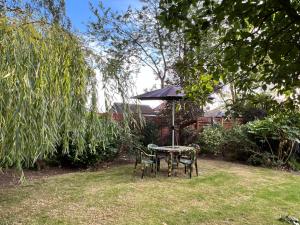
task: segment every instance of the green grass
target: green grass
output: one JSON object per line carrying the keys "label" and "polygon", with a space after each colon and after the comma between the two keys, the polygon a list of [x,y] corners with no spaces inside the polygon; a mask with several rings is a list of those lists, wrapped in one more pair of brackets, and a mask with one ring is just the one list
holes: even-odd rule
{"label": "green grass", "polygon": [[156,178],[148,175],[141,181],[139,171],[134,175],[132,165],[120,166],[97,172],[80,172],[55,176],[13,188],[0,189],[0,224],[73,224],[151,224],[155,225],[164,224],[258,224],[283,224],[277,220],[282,215],[292,215],[300,218],[300,176],[285,172],[261,168],[251,167],[219,161],[199,160],[200,176],[190,179],[180,172],[177,177],[168,178],[164,171]]}

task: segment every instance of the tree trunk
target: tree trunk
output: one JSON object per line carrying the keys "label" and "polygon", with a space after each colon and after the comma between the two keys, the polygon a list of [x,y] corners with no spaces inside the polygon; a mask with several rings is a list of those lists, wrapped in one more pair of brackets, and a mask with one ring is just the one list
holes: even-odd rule
{"label": "tree trunk", "polygon": [[161,88],[164,88],[164,78],[160,78],[161,86]]}

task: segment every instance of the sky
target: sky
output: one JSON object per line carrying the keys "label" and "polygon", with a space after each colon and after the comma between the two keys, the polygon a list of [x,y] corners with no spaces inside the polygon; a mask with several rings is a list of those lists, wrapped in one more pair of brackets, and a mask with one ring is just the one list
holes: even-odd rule
{"label": "sky", "polygon": [[[92,20],[93,16],[90,10],[90,6],[89,1],[94,5],[98,4],[99,0],[66,0],[66,10],[67,16],[71,19],[72,25],[74,30],[84,34],[87,30],[87,26],[88,22]],[[143,94],[145,89],[151,89],[155,84],[159,89],[159,81],[155,80],[155,77],[152,72],[150,68],[142,67],[139,74],[136,76],[134,76],[136,87],[136,94]],[[142,6],[139,0],[102,0],[103,5],[110,8],[114,11],[120,11],[118,12],[124,11],[130,6],[133,8],[138,8]],[[100,111],[105,111],[103,98],[103,94],[99,83],[98,88],[98,99],[99,97],[98,107]],[[162,102],[159,101],[143,101],[140,103],[149,105],[153,108],[157,106]],[[101,80],[101,78],[98,79]]]}
{"label": "sky", "polygon": [[[67,14],[70,18],[74,27],[80,31],[84,32],[85,30],[86,32],[86,25],[88,21],[92,18],[92,14],[90,10],[90,7],[89,2],[94,5],[98,5],[99,0],[66,0],[66,12]],[[114,11],[124,11],[130,6],[134,8],[138,8],[142,5],[141,4],[138,0],[102,0],[103,5],[110,8]]]}

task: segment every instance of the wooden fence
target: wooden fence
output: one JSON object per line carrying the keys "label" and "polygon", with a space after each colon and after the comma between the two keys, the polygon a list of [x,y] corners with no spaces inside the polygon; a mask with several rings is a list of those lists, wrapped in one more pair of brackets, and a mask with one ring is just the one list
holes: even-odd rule
{"label": "wooden fence", "polygon": [[226,129],[228,129],[232,128],[234,124],[241,124],[242,122],[242,118],[237,118],[233,120],[234,119],[227,119],[220,117],[199,117],[195,123],[191,125],[193,126],[195,130],[202,130],[203,128],[203,127],[215,124],[218,124],[222,126]]}
{"label": "wooden fence", "polygon": [[[226,129],[230,129],[231,128],[236,124],[241,124],[242,122],[242,118],[231,119],[227,119],[220,117],[198,117],[197,119],[186,124],[182,124],[180,127],[176,125],[177,129],[176,134],[176,139],[179,140],[178,134],[182,132],[180,131],[186,128],[190,128],[196,132],[202,132],[203,128],[207,126],[210,126],[214,124],[218,124],[222,126]],[[169,144],[171,136],[171,125],[167,125],[160,117],[156,116],[157,117],[151,116],[145,116],[146,120],[146,121],[150,121],[156,123],[160,128],[160,134],[159,132],[160,140],[160,144],[162,145]],[[117,113],[112,113],[111,115],[113,120],[118,121],[122,121],[123,119],[123,114]]]}
{"label": "wooden fence", "polygon": [[[238,118],[234,120],[232,119],[227,119],[219,117],[200,117],[196,120],[191,122],[186,124],[187,125],[182,125],[179,127],[177,126],[175,141],[175,144],[180,138],[180,134],[183,129],[188,128],[195,131],[196,133],[198,132],[202,132],[204,127],[210,126],[214,124],[218,124],[222,126],[226,129],[230,129],[231,128],[236,124],[241,124],[242,122],[242,118]],[[162,125],[164,126],[160,126],[160,144],[166,144],[169,140],[171,137],[171,130],[170,126]]]}

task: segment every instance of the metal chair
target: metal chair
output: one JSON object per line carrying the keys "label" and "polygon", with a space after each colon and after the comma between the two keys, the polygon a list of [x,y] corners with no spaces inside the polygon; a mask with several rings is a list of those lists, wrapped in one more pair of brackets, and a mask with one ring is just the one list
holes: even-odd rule
{"label": "metal chair", "polygon": [[[155,153],[157,160],[157,171],[161,170],[160,169],[160,161],[165,158],[166,158],[166,155],[155,152]],[[159,147],[155,144],[151,144],[153,143],[149,144],[148,143],[147,147],[150,152],[151,150],[152,155],[153,153],[153,147]]]}
{"label": "metal chair", "polygon": [[153,172],[153,166],[155,169],[155,177],[157,173],[157,163],[158,165],[156,155],[146,153],[145,151],[141,150],[140,151],[141,157],[142,173],[142,174],[141,178],[143,179],[145,171],[148,167],[151,167],[151,172]]}
{"label": "metal chair", "polygon": [[195,148],[195,150],[187,152],[181,155],[180,155],[179,159],[179,163],[183,164],[185,167],[185,174],[187,171],[188,168],[189,170],[189,175],[190,179],[192,177],[193,165],[194,164],[196,170],[196,174],[198,177],[198,173],[197,156],[197,152],[198,152],[200,148],[198,145],[192,144],[194,145],[190,145],[190,146]]}
{"label": "metal chair", "polygon": [[152,154],[152,152],[148,153],[143,149],[138,148],[136,152],[136,156],[135,167],[134,167],[136,172],[136,170],[137,164],[141,164],[142,172],[142,176],[141,178],[143,179],[145,172],[145,170],[149,167],[151,167],[151,172],[153,172],[153,168],[155,168],[155,176],[157,173],[157,159],[155,154]]}

